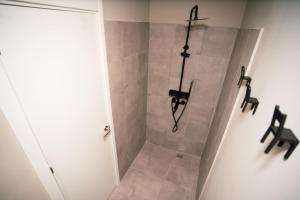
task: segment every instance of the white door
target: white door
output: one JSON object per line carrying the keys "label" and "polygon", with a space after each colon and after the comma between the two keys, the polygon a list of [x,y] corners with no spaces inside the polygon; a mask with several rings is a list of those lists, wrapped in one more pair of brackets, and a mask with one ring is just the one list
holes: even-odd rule
{"label": "white door", "polygon": [[100,58],[99,43],[99,35],[97,14],[34,9],[0,5],[0,42],[1,60],[22,107],[28,119],[30,125],[50,166],[54,169],[54,175],[66,199],[75,200],[105,200],[115,185],[112,143],[113,138],[109,135],[104,139],[104,127],[108,121],[107,115],[106,96],[104,89],[104,73]]}

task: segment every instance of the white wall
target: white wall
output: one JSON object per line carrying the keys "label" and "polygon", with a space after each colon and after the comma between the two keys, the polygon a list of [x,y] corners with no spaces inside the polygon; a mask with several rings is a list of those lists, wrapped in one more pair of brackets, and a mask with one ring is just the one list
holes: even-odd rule
{"label": "white wall", "polygon": [[211,18],[204,23],[211,26],[236,27],[240,27],[241,22],[246,4],[246,0],[103,0],[104,12],[104,16],[105,20],[116,21],[130,21],[147,22],[180,24],[185,24],[185,19],[188,19],[191,8],[198,3],[199,6],[199,17],[207,17]]}
{"label": "white wall", "polygon": [[[161,23],[183,24],[187,22],[183,21],[188,19],[191,8],[198,3],[198,0],[150,0],[150,5],[149,20],[150,22]],[[201,10],[200,8],[200,14],[201,12],[202,8]]]}
{"label": "white wall", "polygon": [[[84,9],[91,10],[95,11],[98,10],[98,0],[27,0],[23,1],[5,0],[0,0],[0,2],[12,4],[21,5],[30,5],[31,3],[35,4],[39,4],[39,6],[45,7],[58,6],[62,6],[80,9]],[[31,5],[34,6],[36,5]]]}
{"label": "white wall", "polygon": [[[282,149],[276,146],[272,150],[268,155],[263,153],[272,138],[271,134],[265,143],[261,145],[260,140],[270,123],[274,108],[278,104],[283,112],[288,114],[286,127],[291,128],[295,134],[300,138],[300,103],[299,99],[300,89],[300,36],[300,28],[299,24],[300,20],[300,1],[294,0],[269,0],[265,1],[257,0],[250,0],[247,6],[245,16],[242,27],[249,28],[264,28],[264,33],[253,64],[249,74],[252,76],[252,84],[253,96],[255,96],[261,101],[257,111],[253,117],[250,112],[242,113],[238,107],[234,112],[232,122],[228,130],[225,134],[225,139],[204,190],[200,199],[205,200],[250,200],[254,199],[259,200],[267,199],[278,200],[296,200],[300,199],[300,147],[297,148],[288,160],[283,161],[283,157],[289,145],[285,144]],[[244,87],[241,97],[238,102],[239,107],[244,93]]]}
{"label": "white wall", "polygon": [[0,109],[0,156],[1,160],[0,169],[0,200],[7,200],[11,199],[16,200],[30,199],[35,200],[46,200],[50,199],[46,191],[42,185],[38,177],[25,154],[21,146],[18,142],[16,137],[8,122],[3,114]]}
{"label": "white wall", "polygon": [[104,19],[106,20],[115,21],[127,21],[144,22],[148,22],[149,20],[149,0],[103,0],[104,15]]}
{"label": "white wall", "polygon": [[207,25],[213,26],[217,26],[232,27],[239,28],[241,24],[247,0],[199,0],[200,16],[201,17],[206,17],[210,18],[207,21]]}
{"label": "white wall", "polygon": [[210,26],[235,27],[240,27],[241,22],[246,4],[246,0],[162,0],[150,0],[150,22],[162,23],[166,23],[185,24],[185,19],[188,19],[190,11],[193,6],[197,4],[199,5],[199,17],[206,17],[210,18],[204,22],[204,23]]}

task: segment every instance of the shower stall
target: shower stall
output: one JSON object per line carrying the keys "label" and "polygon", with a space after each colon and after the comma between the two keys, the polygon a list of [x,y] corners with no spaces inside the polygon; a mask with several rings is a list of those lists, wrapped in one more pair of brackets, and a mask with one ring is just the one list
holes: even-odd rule
{"label": "shower stall", "polygon": [[299,67],[300,1],[292,0],[261,1],[257,0],[123,0],[74,0],[64,1],[42,0],[0,0],[0,129],[2,162],[0,166],[0,199],[47,199],[156,200],[186,200],[299,199],[300,168],[299,140],[297,135],[300,131],[299,120]]}
{"label": "shower stall", "polygon": [[[258,35],[258,30],[240,30],[233,26],[210,25],[210,20],[213,16],[203,16],[201,7],[189,4],[185,7],[185,11],[176,22],[167,20],[174,20],[163,15],[159,17],[157,13],[163,13],[166,5],[150,0],[150,20],[139,21],[113,20],[111,18],[105,21],[106,37],[114,125],[119,166],[119,171],[122,178],[121,186],[117,188],[111,196],[111,200],[126,196],[130,199],[135,197],[155,199],[159,196],[168,196],[167,200],[172,199],[170,191],[177,195],[179,199],[195,199],[202,186],[211,165],[211,160],[215,154],[227,122],[230,115],[223,114],[223,109],[232,109],[235,98],[239,89],[237,85],[241,65],[247,66]],[[145,186],[149,191],[143,190]]]}

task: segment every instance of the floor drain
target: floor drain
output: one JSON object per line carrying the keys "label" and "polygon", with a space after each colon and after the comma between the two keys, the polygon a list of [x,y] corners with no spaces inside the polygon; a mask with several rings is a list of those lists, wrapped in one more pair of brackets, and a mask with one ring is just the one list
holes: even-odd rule
{"label": "floor drain", "polygon": [[183,154],[178,153],[177,156],[179,158],[183,158]]}

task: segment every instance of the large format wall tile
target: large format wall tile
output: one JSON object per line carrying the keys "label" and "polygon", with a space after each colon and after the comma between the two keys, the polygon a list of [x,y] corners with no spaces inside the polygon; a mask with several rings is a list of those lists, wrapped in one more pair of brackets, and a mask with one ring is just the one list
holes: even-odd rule
{"label": "large format wall tile", "polygon": [[146,139],[146,124],[147,102],[147,89],[148,67],[149,32],[149,23],[133,22],[128,22],[106,21],[105,26],[109,74],[110,90],[112,102],[113,120],[114,122],[119,171],[121,178],[123,176],[142,147]]}
{"label": "large format wall tile", "polygon": [[[199,175],[197,191],[198,195],[202,189],[208,174],[211,167],[225,130],[228,121],[237,95],[239,90],[237,84],[240,75],[241,65],[247,67],[259,34],[259,30],[249,29],[243,29],[239,31],[237,39],[227,72],[225,80],[223,84],[222,91],[220,96],[218,105],[210,129],[205,147],[201,158]],[[216,48],[208,47],[211,52],[212,50],[218,54],[223,50],[217,50]],[[217,35],[213,35],[210,37],[216,37],[220,38],[219,33]],[[227,32],[225,36],[230,38]]]}
{"label": "large format wall tile", "polygon": [[236,36],[237,35],[232,33],[236,33],[237,29],[233,28],[229,28],[209,27],[206,32],[205,34],[203,48],[203,55],[217,57],[226,58],[230,58],[232,50],[232,43],[233,45],[235,40]]}
{"label": "large format wall tile", "polygon": [[[209,131],[214,111],[217,105],[218,99],[220,94],[237,33],[237,29],[199,26],[192,27],[190,34],[189,47],[190,57],[186,59],[186,65],[184,74],[183,91],[189,91],[190,81],[194,80],[194,84],[189,102],[180,122],[178,131],[175,134],[171,132],[173,121],[171,113],[171,100],[167,93],[169,89],[178,89],[180,79],[182,60],[180,53],[182,52],[186,37],[186,27],[183,25],[170,24],[150,23],[148,73],[148,87],[147,126],[147,140],[150,142],[164,146],[164,147],[200,156],[203,150]],[[181,108],[176,112],[179,114]]]}

